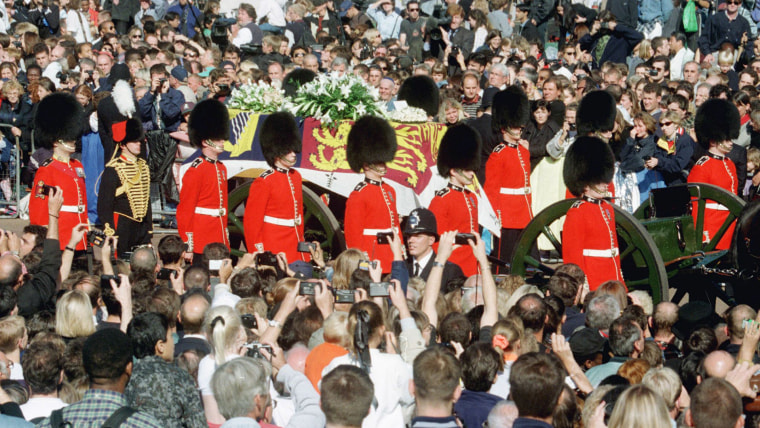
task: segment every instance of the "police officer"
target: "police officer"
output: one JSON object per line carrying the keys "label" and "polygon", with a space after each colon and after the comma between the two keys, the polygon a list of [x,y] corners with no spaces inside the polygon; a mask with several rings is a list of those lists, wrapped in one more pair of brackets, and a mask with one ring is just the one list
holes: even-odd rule
{"label": "police officer", "polygon": [[388,163],[393,161],[397,147],[395,131],[384,119],[366,115],[355,122],[348,136],[347,147],[347,159],[351,169],[357,172],[364,171],[365,179],[358,184],[350,194],[346,204],[344,227],[346,243],[349,248],[357,248],[367,253],[371,260],[380,260],[383,272],[390,272],[393,256],[390,245],[378,242],[378,233],[399,234],[399,218],[396,207],[396,191],[382,179],[388,172]]}
{"label": "police officer", "polygon": [[[462,124],[448,129],[441,142],[437,160],[437,167],[440,175],[448,178],[449,182],[446,187],[437,191],[429,206],[437,221],[439,235],[449,231],[456,230],[460,233],[478,233],[478,202],[477,195],[466,187],[474,182],[476,172],[480,167],[480,160],[481,142],[480,135],[470,126]],[[478,264],[469,245],[463,245],[453,251],[448,260],[458,265],[467,277],[477,274]]]}
{"label": "police officer", "polygon": [[98,194],[98,215],[104,225],[104,231],[107,236],[119,236],[117,254],[121,256],[137,246],[150,243],[152,238],[152,217],[150,203],[150,174],[147,162],[140,156],[142,143],[145,137],[142,122],[136,118],[129,119],[112,125],[114,141],[120,145],[120,155],[105,165]]}
{"label": "police officer", "polygon": [[229,139],[229,116],[226,108],[220,101],[209,99],[198,103],[190,114],[188,124],[189,142],[195,147],[201,149],[202,155],[194,161],[183,177],[176,217],[180,236],[188,245],[188,252],[194,253],[194,259],[199,260],[205,246],[210,243],[222,243],[229,247],[229,239],[227,227],[227,208],[228,200],[226,167],[218,160],[219,155],[224,152],[224,142]]}
{"label": "police officer", "polygon": [[608,187],[614,173],[614,156],[610,147],[607,143],[596,137],[580,137],[568,149],[563,169],[563,178],[570,192],[581,199],[573,204],[567,214],[563,228],[563,263],[574,263],[581,267],[587,278],[590,290],[594,291],[602,283],[609,280],[623,281],[615,221],[614,207],[606,198]]}
{"label": "police officer", "polygon": [[[688,176],[688,183],[703,183],[710,184],[720,187],[733,194],[737,194],[739,183],[736,167],[733,161],[727,157],[733,146],[733,139],[738,138],[740,122],[738,111],[732,102],[720,99],[709,99],[699,107],[695,120],[695,129],[700,146],[708,152],[695,163]],[[707,200],[705,206],[702,242],[706,243],[713,239],[718,231],[730,214],[727,207],[721,205],[715,201]],[[735,222],[725,231],[715,249],[729,249],[734,232]],[[693,212],[698,212],[697,202],[694,202]]]}
{"label": "police officer", "polygon": [[260,136],[261,147],[265,159],[271,168],[263,172],[252,184],[246,205],[244,223],[246,246],[249,252],[260,251],[269,251],[275,253],[284,252],[289,263],[297,260],[306,261],[303,253],[297,251],[298,243],[304,241],[302,178],[300,174],[294,167],[297,160],[296,154],[301,152],[301,138],[293,115],[287,112],[277,112],[267,117],[262,125]]}
{"label": "police officer", "polygon": [[[41,147],[53,150],[53,156],[42,163],[35,175],[29,206],[30,224],[47,226],[49,217],[47,199],[52,193],[47,186],[53,186],[63,193],[63,203],[59,215],[59,239],[62,250],[66,249],[71,236],[72,229],[79,224],[88,224],[84,167],[79,161],[70,157],[76,151],[76,141],[80,137],[84,115],[83,108],[70,93],[55,93],[46,97],[39,103],[34,120],[36,139]],[[85,250],[87,240],[83,238],[74,248],[67,247],[70,250]]]}

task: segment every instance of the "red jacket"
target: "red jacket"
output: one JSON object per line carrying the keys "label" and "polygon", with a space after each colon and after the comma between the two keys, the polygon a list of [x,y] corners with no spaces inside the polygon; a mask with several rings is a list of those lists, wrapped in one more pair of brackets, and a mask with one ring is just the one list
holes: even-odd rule
{"label": "red jacket", "polygon": [[190,251],[200,254],[208,243],[222,243],[228,247],[230,246],[227,225],[227,208],[228,204],[227,171],[223,163],[203,156],[194,161],[183,177],[179,202],[176,215],[180,237],[187,242],[192,241],[192,247]]}
{"label": "red jacket", "polygon": [[283,251],[286,255],[289,263],[298,260],[307,261],[306,254],[297,251],[298,242],[304,241],[303,208],[302,181],[300,173],[294,169],[284,169],[276,167],[262,173],[252,184],[246,204],[244,220],[244,226],[246,245],[250,252],[257,251],[269,251],[276,254]]}
{"label": "red jacket", "polygon": [[[691,170],[687,183],[702,183],[711,184],[722,188],[729,192],[736,194],[738,190],[738,179],[735,164],[725,156],[720,156],[708,153],[708,155],[701,157]],[[712,200],[706,200],[704,220],[703,242],[707,242],[712,238],[729,215],[728,209]],[[715,248],[720,250],[729,249],[733,235],[735,222],[728,228]],[[692,212],[697,214],[697,202],[694,202]]]}
{"label": "red jacket", "polygon": [[581,200],[575,202],[567,213],[563,228],[563,263],[574,263],[581,267],[587,278],[591,291],[596,290],[601,283],[610,280],[624,281],[620,265],[619,249],[615,224],[615,217],[613,205],[604,200],[584,196]]}
{"label": "red jacket", "polygon": [[389,232],[393,230],[399,231],[399,219],[396,208],[396,197],[394,189],[386,183],[365,178],[365,180],[359,183],[352,192],[347,200],[344,221],[344,229],[347,248],[357,248],[367,253],[370,260],[380,260],[384,272],[390,272],[393,256],[389,244],[378,244],[376,238],[377,232]]}
{"label": "red jacket", "polygon": [[[84,168],[78,160],[72,159],[67,163],[52,157],[41,164],[35,175],[29,206],[30,224],[48,226],[48,195],[43,191],[41,184],[60,187],[63,193],[63,203],[58,221],[60,247],[62,250],[68,245],[73,228],[79,224],[89,224],[87,211],[87,203]],[[86,250],[86,237],[76,245],[76,250]]]}
{"label": "red jacket", "polygon": [[[437,225],[437,230],[440,235],[448,231],[457,230],[461,233],[478,233],[478,201],[476,195],[471,191],[459,186],[450,183],[447,187],[438,191],[430,204],[429,209],[435,214]],[[467,277],[477,274],[478,265],[470,246],[463,246],[453,251],[449,261],[460,266]]]}
{"label": "red jacket", "polygon": [[486,164],[486,180],[484,189],[493,207],[501,221],[501,227],[507,229],[524,229],[533,217],[531,206],[530,167],[530,154],[528,150],[518,144],[508,143],[502,143],[495,147]]}

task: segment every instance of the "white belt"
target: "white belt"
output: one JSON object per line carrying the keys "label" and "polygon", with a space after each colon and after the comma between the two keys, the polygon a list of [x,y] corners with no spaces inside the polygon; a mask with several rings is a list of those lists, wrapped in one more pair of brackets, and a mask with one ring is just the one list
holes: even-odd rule
{"label": "white belt", "polygon": [[265,216],[263,220],[264,222],[281,226],[293,227],[296,225],[296,221],[293,219],[283,219],[275,217],[269,216]]}
{"label": "white belt", "polygon": [[583,256],[591,257],[608,258],[616,257],[619,253],[619,248],[614,248],[612,249],[599,250],[587,249],[583,249]]}
{"label": "white belt", "polygon": [[83,205],[65,205],[61,206],[60,212],[77,213],[83,213],[86,211],[86,207]]}
{"label": "white belt", "polygon": [[723,211],[728,211],[730,210],[726,207],[718,203],[705,203],[705,208],[714,210]]}
{"label": "white belt", "polygon": [[531,187],[525,187],[521,188],[500,188],[500,192],[501,194],[512,195],[522,195],[531,194]]}
{"label": "white belt", "polygon": [[387,228],[389,229],[364,229],[363,231],[363,235],[368,236],[375,236],[379,233],[392,233],[393,229],[391,228]]}
{"label": "white belt", "polygon": [[225,215],[226,215],[226,208],[222,208],[218,209],[208,208],[196,207],[195,209],[195,213],[198,214],[211,216],[216,217],[221,217]]}

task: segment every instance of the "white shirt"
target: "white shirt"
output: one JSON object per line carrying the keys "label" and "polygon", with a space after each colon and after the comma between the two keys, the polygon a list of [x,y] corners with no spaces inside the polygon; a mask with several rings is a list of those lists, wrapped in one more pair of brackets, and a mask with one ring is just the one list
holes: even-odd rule
{"label": "white shirt", "polygon": [[253,38],[251,31],[248,28],[242,27],[238,31],[237,36],[233,39],[232,43],[237,47],[239,47],[243,45],[251,42]]}
{"label": "white shirt", "polygon": [[272,0],[253,0],[250,4],[255,8],[258,22],[260,23],[262,18],[267,17],[267,22],[271,25],[279,27],[285,27],[286,23],[283,8]]}
{"label": "white shirt", "polygon": [[11,368],[10,373],[10,379],[15,380],[24,380],[22,364],[18,363],[14,363]]}
{"label": "white shirt", "polygon": [[54,83],[56,88],[60,89],[61,84],[58,76],[57,78],[57,74],[63,70],[61,64],[56,61],[52,61],[43,71],[42,76],[50,79]]}
{"label": "white shirt", "polygon": [[91,42],[93,38],[90,32],[90,29],[88,17],[84,16],[81,12],[75,11],[69,11],[66,18],[66,28],[69,34],[73,36],[77,43]]}
{"label": "white shirt", "polygon": [[[216,369],[216,361],[212,354],[209,354],[200,361],[198,369],[198,388],[203,396],[213,396],[213,392],[210,384],[212,376]],[[240,357],[239,355],[227,355],[227,361]]]}
{"label": "white shirt", "polygon": [[683,47],[674,55],[670,63],[670,79],[675,80],[683,80],[683,68],[686,63],[694,60],[695,53],[687,48]]}
{"label": "white shirt", "polygon": [[52,412],[67,406],[67,404],[57,397],[38,397],[34,398],[31,398],[24,404],[20,406],[23,414],[27,421],[37,418],[42,417],[44,418],[49,417]]}
{"label": "white shirt", "polygon": [[[371,407],[369,415],[363,420],[362,428],[389,427],[401,427],[405,426],[404,415],[404,409],[410,406],[415,402],[409,391],[409,382],[412,378],[412,367],[397,354],[385,354],[376,349],[370,349],[371,361],[372,365],[369,375],[374,385],[375,397],[377,401],[377,407]],[[359,360],[354,360],[350,354],[334,359],[322,372],[323,378],[336,367],[344,364],[359,366]]]}
{"label": "white shirt", "polygon": [[422,256],[420,259],[416,259],[414,260],[412,273],[414,274],[415,269],[414,264],[415,263],[419,264],[420,268],[420,275],[429,261],[432,256],[433,256],[434,252],[431,248],[426,255]]}

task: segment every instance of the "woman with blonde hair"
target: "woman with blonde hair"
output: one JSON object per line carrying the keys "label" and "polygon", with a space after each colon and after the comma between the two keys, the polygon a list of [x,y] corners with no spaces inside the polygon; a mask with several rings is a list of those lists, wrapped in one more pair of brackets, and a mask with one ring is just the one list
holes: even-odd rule
{"label": "woman with blonde hair", "polygon": [[56,322],[55,327],[56,333],[67,341],[79,337],[85,337],[90,335],[96,331],[95,323],[93,317],[93,309],[89,298],[83,291],[77,290],[67,291],[56,303]]}
{"label": "woman with blonde hair", "polygon": [[359,266],[360,261],[364,259],[364,254],[359,250],[355,248],[349,248],[341,253],[335,260],[333,275],[331,281],[331,285],[333,289],[348,289],[350,280],[353,273]]}
{"label": "woman with blonde hair", "polygon": [[[672,425],[668,412],[668,410],[662,397],[645,385],[639,384],[626,389],[616,402],[609,419],[608,428],[670,428]],[[592,423],[592,427],[597,426]]]}
{"label": "woman with blonde hair", "polygon": [[206,356],[200,361],[198,369],[198,386],[200,391],[206,417],[209,426],[218,426],[225,422],[225,418],[220,413],[211,388],[211,378],[217,367],[230,360],[240,357],[247,336],[239,315],[234,309],[228,306],[219,306],[210,309],[206,314],[202,325],[202,329],[212,349],[212,353]]}

